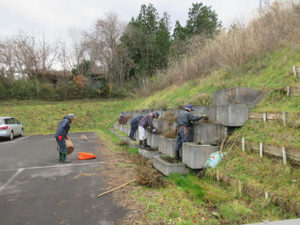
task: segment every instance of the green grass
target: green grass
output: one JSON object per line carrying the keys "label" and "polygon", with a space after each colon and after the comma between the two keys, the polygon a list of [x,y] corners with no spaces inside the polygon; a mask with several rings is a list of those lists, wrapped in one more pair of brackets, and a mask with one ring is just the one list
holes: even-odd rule
{"label": "green grass", "polygon": [[[164,106],[171,108],[188,103],[192,103],[197,104],[198,102],[211,103],[212,95],[214,91],[239,86],[250,87],[259,90],[266,91],[270,91],[288,86],[294,86],[300,82],[299,80],[295,79],[292,73],[292,66],[299,63],[300,59],[300,53],[299,49],[286,48],[273,52],[267,53],[259,58],[250,60],[238,73],[232,73],[221,71],[213,71],[210,76],[202,79],[198,79],[187,82],[183,84],[175,85],[158,92],[147,98],[134,108],[138,109],[149,108]],[[280,112],[284,109],[287,112],[292,112],[299,111],[299,97],[291,97],[288,102],[283,100],[279,103],[275,103],[271,98],[259,106],[264,107],[269,106],[268,108],[270,112]]]}
{"label": "green grass", "polygon": [[[272,90],[295,85],[299,83],[292,75],[292,66],[300,61],[300,50],[287,48],[266,54],[257,59],[252,59],[236,73],[230,73],[222,71],[213,71],[211,76],[187,82],[183,84],[171,86],[146,98],[138,97],[134,99],[122,99],[88,100],[57,102],[29,101],[10,101],[0,102],[0,108],[1,116],[13,116],[24,122],[25,134],[54,134],[57,126],[63,117],[69,113],[75,113],[77,118],[71,126],[70,132],[76,132],[95,131],[112,151],[126,151],[132,154],[137,154],[137,149],[132,149],[127,146],[119,146],[120,140],[109,132],[121,112],[137,109],[160,107],[176,107],[187,103],[207,105],[212,104],[212,95],[214,91],[237,86],[245,86],[269,92],[272,94],[254,109],[255,112],[279,112],[300,113],[300,96],[287,98],[283,92]],[[157,189],[137,188],[133,196],[145,206],[145,220],[150,223],[181,224],[236,224],[262,221],[266,219],[275,220],[281,219],[294,218],[294,215],[283,210],[262,199],[250,198],[238,195],[237,189],[213,182],[208,176],[201,180],[194,175],[190,174],[186,176],[174,175],[168,178],[169,184],[166,188]],[[266,157],[260,159],[257,153],[243,152],[238,148],[233,148],[217,169],[231,177],[260,186],[288,198],[300,199],[299,181],[299,169],[290,165],[284,167],[281,162],[272,160]],[[300,147],[299,140],[300,134],[299,128],[291,127],[284,128],[281,123],[273,122],[264,123],[250,120],[240,131],[240,136],[246,137],[248,141],[261,142],[270,145],[293,147]],[[118,166],[134,166],[121,164]]]}
{"label": "green grass", "polygon": [[239,132],[240,136],[245,138],[248,142],[254,142],[258,144],[263,143],[267,145],[282,147],[282,146],[289,147],[295,149],[300,149],[300,129],[288,126],[286,127],[283,126],[282,121],[268,121],[266,124],[262,121],[249,120],[245,126],[241,128]]}

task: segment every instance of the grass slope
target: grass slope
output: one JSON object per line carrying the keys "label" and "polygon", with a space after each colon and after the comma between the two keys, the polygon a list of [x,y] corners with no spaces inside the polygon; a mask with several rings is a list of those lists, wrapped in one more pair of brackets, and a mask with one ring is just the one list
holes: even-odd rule
{"label": "grass slope", "polygon": [[[258,59],[252,60],[237,72],[232,74],[221,71],[216,71],[209,77],[192,81],[179,85],[174,85],[147,98],[115,100],[87,100],[60,102],[20,101],[0,102],[0,108],[1,116],[13,116],[24,122],[25,134],[45,134],[54,133],[58,124],[67,113],[75,113],[77,118],[71,127],[71,132],[78,131],[96,131],[108,144],[111,149],[116,151],[125,150],[136,155],[136,149],[129,149],[125,146],[117,146],[118,140],[107,131],[117,119],[121,111],[128,111],[136,109],[159,107],[174,107],[188,103],[206,105],[212,104],[212,91],[238,86],[245,86],[267,91],[295,85],[299,82],[291,75],[291,66],[300,62],[300,55],[299,50],[286,48],[275,52],[267,54]],[[254,222],[266,219],[275,220],[279,219],[294,218],[294,215],[283,210],[262,199],[250,198],[238,195],[236,190],[213,181],[208,177],[201,181],[194,174],[184,177],[178,176],[170,177],[168,187],[161,189],[148,189],[140,187],[133,197],[138,198],[145,206],[145,219],[154,223],[177,224],[234,224]],[[299,198],[299,170],[289,165],[285,167],[280,163],[267,158],[259,159],[254,153],[243,153],[238,149],[233,148],[218,169],[229,176],[235,177],[243,181],[260,185],[288,198]],[[285,128],[275,123],[265,123],[249,121],[236,135],[243,136],[250,140],[277,145],[300,146],[300,132],[298,128]],[[300,112],[299,96],[287,98],[280,92],[275,91],[254,110],[258,112],[280,112],[285,111],[293,113]]]}

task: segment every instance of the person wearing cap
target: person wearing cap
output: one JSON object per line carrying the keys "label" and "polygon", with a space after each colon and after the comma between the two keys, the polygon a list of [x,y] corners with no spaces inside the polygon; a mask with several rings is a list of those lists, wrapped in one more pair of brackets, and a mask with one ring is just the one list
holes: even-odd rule
{"label": "person wearing cap", "polygon": [[125,112],[121,112],[121,113],[118,120],[119,124],[124,124]]}
{"label": "person wearing cap", "polygon": [[157,118],[159,117],[159,113],[157,112],[154,113],[150,113],[143,117],[140,121],[138,125],[139,133],[139,147],[142,148],[150,148],[150,147],[147,143],[147,138],[148,136],[147,131],[147,127],[150,127],[153,134],[156,131],[153,125],[153,118]]}
{"label": "person wearing cap", "polygon": [[70,124],[74,121],[76,115],[72,114],[67,115],[69,116],[65,116],[58,126],[56,132],[55,137],[59,147],[60,147],[59,156],[59,161],[63,163],[67,163],[72,162],[67,160],[67,150],[66,146],[65,139],[68,139],[68,135],[67,137],[70,128]]}
{"label": "person wearing cap", "polygon": [[140,121],[143,117],[143,115],[140,115],[138,116],[133,119],[132,118],[131,124],[131,128],[129,137],[133,140],[136,141],[136,138],[135,140],[134,135],[137,129],[138,129],[138,125]]}
{"label": "person wearing cap", "polygon": [[184,142],[188,142],[189,132],[189,127],[191,127],[192,123],[192,121],[197,121],[201,119],[206,117],[206,115],[198,116],[193,116],[191,112],[194,111],[192,105],[186,105],[183,112],[180,113],[177,120],[177,126],[176,145],[175,149],[176,159],[179,160],[180,158],[179,154],[179,150],[182,146],[183,141]]}

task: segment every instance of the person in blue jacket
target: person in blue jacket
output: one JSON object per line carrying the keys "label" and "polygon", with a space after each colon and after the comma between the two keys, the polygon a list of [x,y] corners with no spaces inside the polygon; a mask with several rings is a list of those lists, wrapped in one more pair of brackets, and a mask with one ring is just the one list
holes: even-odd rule
{"label": "person in blue jacket", "polygon": [[68,114],[68,116],[65,116],[58,126],[56,132],[55,136],[57,143],[60,148],[59,155],[59,161],[63,163],[67,163],[72,162],[67,160],[67,150],[66,146],[65,139],[68,139],[68,135],[67,137],[70,128],[70,124],[74,121],[75,117],[75,115],[73,114]]}
{"label": "person in blue jacket", "polygon": [[138,125],[140,121],[143,117],[143,115],[140,115],[138,116],[133,119],[132,118],[131,124],[131,128],[129,137],[133,140],[136,141],[136,138],[135,140],[134,135],[137,129],[138,129]]}
{"label": "person in blue jacket", "polygon": [[179,160],[180,158],[180,156],[179,151],[182,146],[183,142],[188,142],[189,134],[189,127],[191,127],[193,121],[197,121],[207,117],[205,114],[201,116],[195,116],[190,112],[194,111],[194,108],[191,106],[193,105],[186,105],[183,112],[180,113],[177,120],[177,126],[178,128],[176,138],[176,142],[175,151],[176,159]]}

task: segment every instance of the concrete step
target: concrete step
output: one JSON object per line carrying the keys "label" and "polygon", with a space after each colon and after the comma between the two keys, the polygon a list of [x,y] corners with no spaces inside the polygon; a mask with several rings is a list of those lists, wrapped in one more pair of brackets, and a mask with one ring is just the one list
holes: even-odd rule
{"label": "concrete step", "polygon": [[177,123],[175,122],[170,122],[166,120],[162,119],[154,119],[153,121],[153,125],[156,129],[159,132],[163,132],[164,130],[169,128],[176,129]]}
{"label": "concrete step", "polygon": [[180,163],[181,164],[172,164],[168,162],[167,162],[161,158],[162,156],[163,155],[158,155],[153,158],[153,166],[162,173],[166,176],[170,175],[171,174],[177,173],[183,175],[187,174],[188,173],[188,169],[185,165]]}
{"label": "concrete step", "polygon": [[193,125],[192,130],[192,138],[193,142],[201,143],[203,145],[220,145],[224,137],[227,136],[228,131],[227,127],[217,124],[203,123],[201,124],[197,124]]}
{"label": "concrete step", "polygon": [[159,140],[159,151],[162,153],[171,157],[175,157],[176,156],[175,153],[176,139],[172,139],[166,138],[161,135],[158,140]]}
{"label": "concrete step", "polygon": [[161,154],[157,149],[156,151],[150,150],[139,148],[138,151],[138,153],[146,158],[151,159],[152,159],[156,156],[161,155]]}
{"label": "concrete step", "polygon": [[192,169],[203,169],[206,162],[210,155],[214,152],[219,151],[219,146],[203,145],[198,145],[197,143],[185,142],[187,143],[183,143],[182,152],[182,162]]}
{"label": "concrete step", "polygon": [[148,138],[148,144],[154,149],[158,149],[159,147],[159,135],[151,133],[149,133]]}

